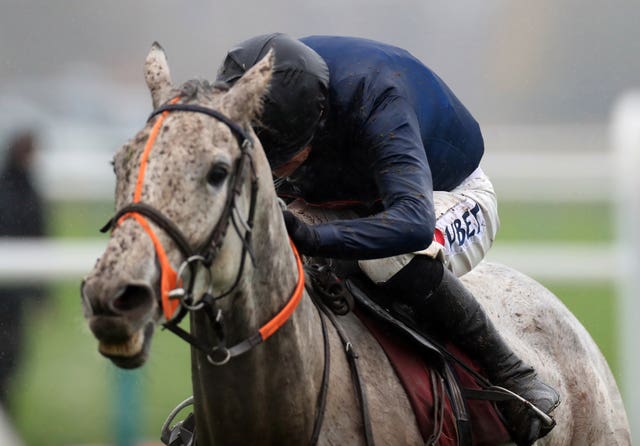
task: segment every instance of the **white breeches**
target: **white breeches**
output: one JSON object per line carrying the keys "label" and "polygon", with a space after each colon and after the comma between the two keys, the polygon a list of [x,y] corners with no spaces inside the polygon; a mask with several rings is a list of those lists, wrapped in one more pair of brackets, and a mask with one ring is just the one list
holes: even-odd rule
{"label": "white breeches", "polygon": [[387,281],[408,263],[416,255],[425,255],[442,260],[445,266],[459,277],[472,270],[483,258],[492,245],[500,224],[499,220],[496,195],[489,179],[479,167],[467,177],[461,184],[451,191],[434,191],[433,195],[436,218],[436,233],[430,246],[422,251],[385,258],[359,261],[360,268],[376,283],[383,283]]}

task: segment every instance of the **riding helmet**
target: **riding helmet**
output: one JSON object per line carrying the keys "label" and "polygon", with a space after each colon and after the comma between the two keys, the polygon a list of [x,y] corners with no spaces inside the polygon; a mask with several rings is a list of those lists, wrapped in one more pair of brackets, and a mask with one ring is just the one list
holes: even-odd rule
{"label": "riding helmet", "polygon": [[239,44],[229,51],[217,74],[217,80],[231,85],[236,81],[252,66],[262,59],[271,48],[275,52],[275,61],[270,88],[264,102],[263,112],[260,121],[254,128],[264,148],[273,170],[280,167],[311,142],[316,131],[325,119],[328,98],[329,70],[324,60],[313,50],[298,40],[280,32],[253,37]]}

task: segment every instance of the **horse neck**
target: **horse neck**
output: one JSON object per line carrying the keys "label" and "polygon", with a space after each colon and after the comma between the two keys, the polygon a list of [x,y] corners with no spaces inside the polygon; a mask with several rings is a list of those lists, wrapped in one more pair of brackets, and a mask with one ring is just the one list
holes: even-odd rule
{"label": "horse neck", "polygon": [[[306,444],[310,439],[323,364],[322,339],[317,311],[306,294],[290,319],[272,337],[245,354],[235,358],[223,366],[212,366],[199,351],[192,350],[192,370],[199,444]],[[231,345],[253,334],[282,308],[291,296],[298,278],[297,267],[279,214],[280,210],[274,198],[262,217],[257,215],[253,246],[257,265],[248,271],[232,301],[229,317],[225,320],[228,338],[227,344]],[[197,335],[212,339],[212,331],[207,319],[196,313],[192,319],[192,330]]]}

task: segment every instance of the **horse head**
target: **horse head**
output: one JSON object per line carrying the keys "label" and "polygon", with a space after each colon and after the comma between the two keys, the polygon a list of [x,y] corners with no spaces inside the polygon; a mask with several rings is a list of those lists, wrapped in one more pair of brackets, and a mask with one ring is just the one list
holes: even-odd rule
{"label": "horse head", "polygon": [[[83,310],[91,330],[99,341],[99,351],[118,366],[128,368],[138,367],[146,361],[154,325],[173,316],[176,303],[169,298],[168,292],[190,280],[187,276],[201,277],[186,259],[194,255],[209,271],[207,286],[211,292],[221,293],[234,285],[246,250],[246,215],[251,204],[251,172],[268,171],[268,163],[251,128],[251,123],[260,115],[262,98],[268,89],[273,63],[273,54],[269,54],[231,87],[210,84],[205,81],[189,81],[177,88],[173,86],[165,53],[155,42],[145,61],[145,79],[151,94],[154,110],[167,106],[182,106],[182,111],[165,110],[153,114],[144,128],[118,150],[113,160],[116,182],[115,200],[116,216],[110,224],[111,234],[107,247],[82,285]],[[273,189],[270,175],[253,176],[263,190]],[[241,155],[249,149],[242,146],[247,139],[256,143],[250,159]],[[193,112],[190,106],[221,115],[215,119],[203,112]]]}

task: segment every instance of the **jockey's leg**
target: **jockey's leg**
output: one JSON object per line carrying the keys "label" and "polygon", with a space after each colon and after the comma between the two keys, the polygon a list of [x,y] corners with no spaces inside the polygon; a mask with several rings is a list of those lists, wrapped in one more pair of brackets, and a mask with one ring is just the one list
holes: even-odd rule
{"label": "jockey's leg", "polygon": [[[454,190],[434,192],[434,201],[437,219],[436,226],[436,240],[425,250],[419,253],[359,262],[361,268],[372,280],[398,296],[404,296],[415,309],[419,318],[439,337],[453,342],[481,365],[492,382],[519,394],[542,410],[548,413],[558,404],[559,396],[554,390],[538,380],[532,367],[522,362],[500,335],[478,302],[457,277],[466,273],[479,263],[491,246],[499,226],[496,197],[490,181],[479,168]],[[540,420],[519,402],[501,404],[502,411],[518,444],[530,444],[549,430],[542,429]]]}
{"label": "jockey's leg", "polygon": [[[403,297],[415,310],[419,318],[437,335],[442,339],[449,340],[458,346],[471,358],[480,364],[494,385],[502,386],[520,395],[547,414],[559,404],[559,397],[556,391],[539,380],[533,368],[522,361],[512,350],[498,332],[478,302],[457,277],[443,266],[440,261],[426,256],[417,256],[383,286],[391,292]],[[542,428],[541,420],[520,402],[507,402],[500,406],[514,438],[519,445],[529,445],[549,431]]]}

